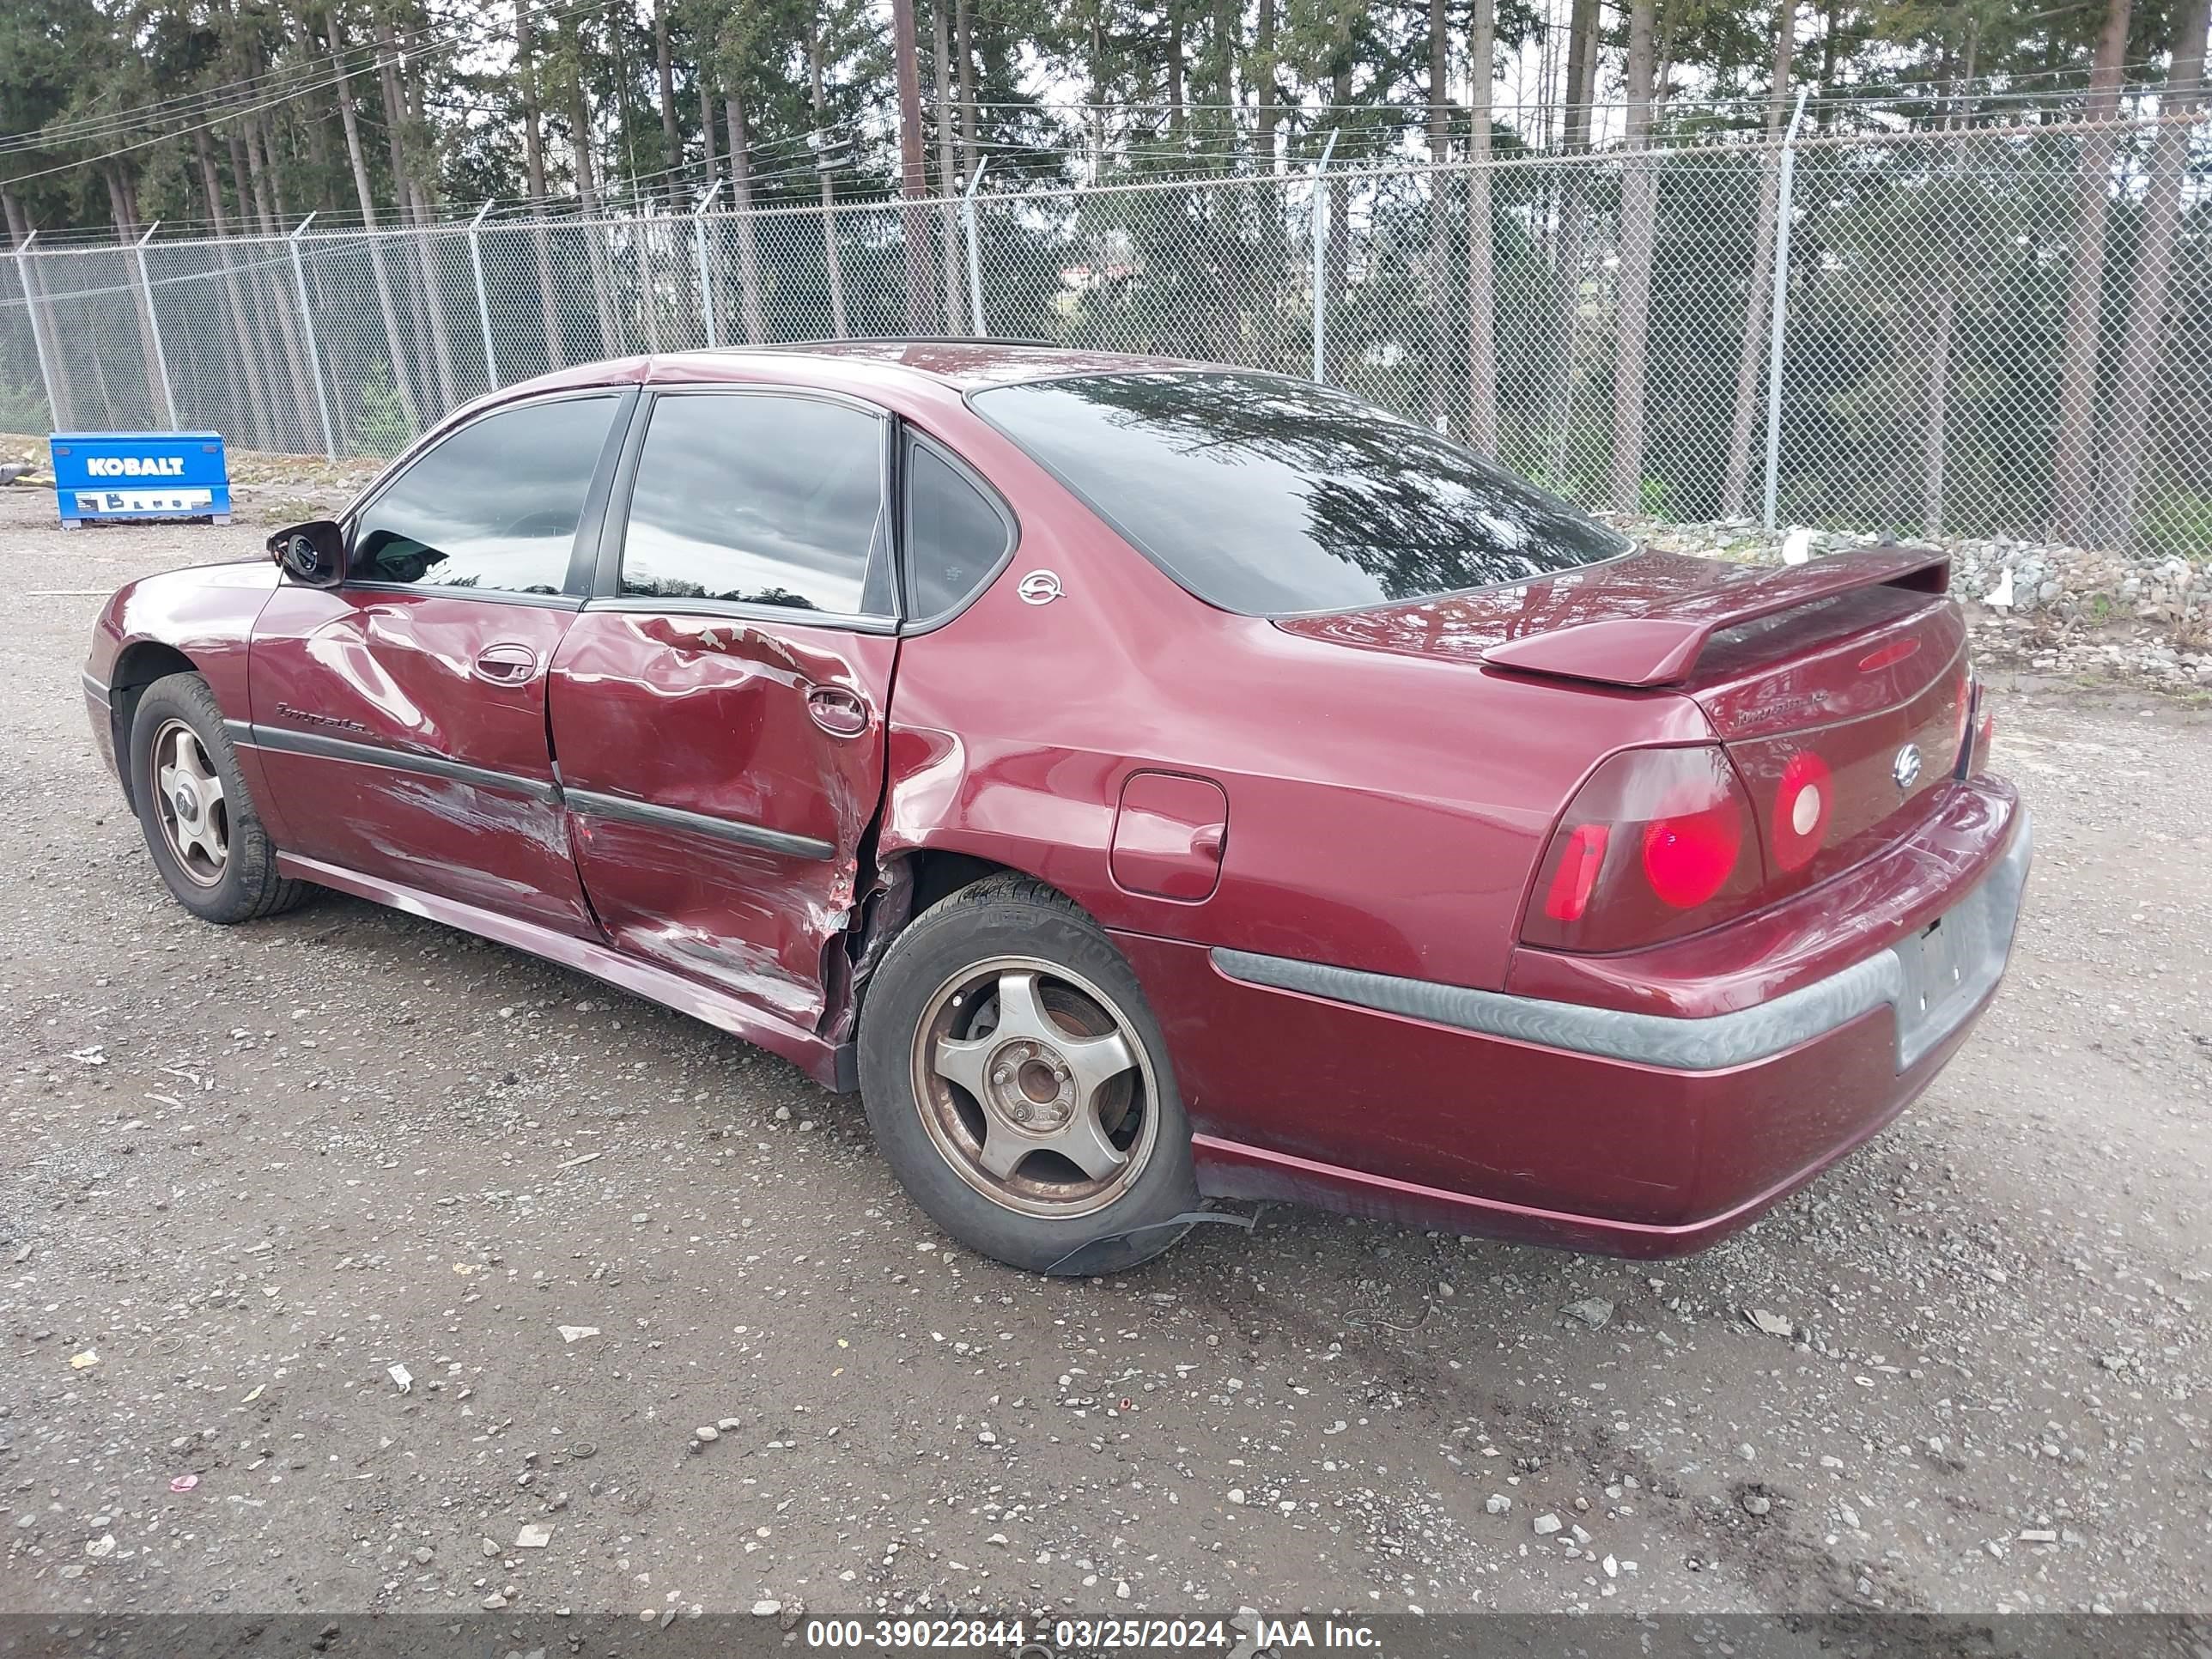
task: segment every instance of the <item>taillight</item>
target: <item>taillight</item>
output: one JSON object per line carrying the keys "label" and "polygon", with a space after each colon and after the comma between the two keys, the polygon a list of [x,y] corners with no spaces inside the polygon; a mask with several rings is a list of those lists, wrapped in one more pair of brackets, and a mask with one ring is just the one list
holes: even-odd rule
{"label": "taillight", "polygon": [[1834,803],[1834,787],[1829,767],[1815,753],[1802,750],[1789,759],[1780,778],[1769,827],[1768,848],[1777,863],[1784,871],[1795,871],[1809,863],[1823,845]]}
{"label": "taillight", "polygon": [[1549,843],[1522,927],[1522,939],[1532,945],[1583,951],[1614,951],[1645,945],[1711,926],[1754,902],[1765,878],[1747,797],[1727,756],[1717,745],[1623,750],[1605,761],[1579,790]]}
{"label": "taillight", "polygon": [[1736,866],[1742,843],[1744,815],[1734,801],[1725,800],[1710,807],[1657,820],[1646,827],[1643,839],[1643,862],[1645,877],[1653,892],[1668,907],[1687,910],[1705,903],[1720,890]]}
{"label": "taillight", "polygon": [[1962,686],[1958,718],[1958,748],[1953,776],[1962,781],[1984,769],[1989,745],[1994,736],[1994,710],[1984,713],[1984,686],[1977,679],[1967,679]]}
{"label": "taillight", "polygon": [[1557,921],[1570,922],[1579,921],[1584,913],[1609,841],[1609,829],[1602,824],[1580,824],[1571,830],[1565,851],[1559,861],[1547,897],[1545,914]]}
{"label": "taillight", "polygon": [[1974,710],[1978,699],[1979,689],[1968,671],[1962,669],[1960,675],[1957,691],[1956,729],[1954,734],[1954,775],[1961,779],[1969,775],[1971,752],[1967,746],[1972,732]]}

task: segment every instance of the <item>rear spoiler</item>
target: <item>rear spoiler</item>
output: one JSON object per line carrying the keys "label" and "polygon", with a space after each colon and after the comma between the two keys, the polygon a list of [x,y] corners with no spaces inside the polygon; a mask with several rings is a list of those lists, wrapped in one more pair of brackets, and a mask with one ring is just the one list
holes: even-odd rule
{"label": "rear spoiler", "polygon": [[1658,687],[1686,680],[1712,637],[1723,631],[1855,590],[1881,585],[1940,595],[1949,586],[1949,555],[1936,550],[1887,548],[1842,553],[1807,565],[1759,571],[1639,615],[1603,619],[1510,640],[1485,650],[1481,660],[1493,668],[1632,688]]}

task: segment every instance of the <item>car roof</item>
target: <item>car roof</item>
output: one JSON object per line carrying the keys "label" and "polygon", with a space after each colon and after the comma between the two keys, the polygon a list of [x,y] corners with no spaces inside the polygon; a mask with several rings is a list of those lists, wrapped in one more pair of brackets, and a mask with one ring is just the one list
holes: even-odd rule
{"label": "car roof", "polygon": [[1164,372],[1244,373],[1223,365],[1175,358],[1096,351],[1020,341],[910,338],[828,341],[724,347],[618,357],[569,365],[489,392],[451,411],[421,442],[495,408],[534,396],[635,386],[763,385],[841,391],[906,406],[959,398],[987,388],[1086,374]]}
{"label": "car roof", "polygon": [[718,367],[732,380],[757,378],[766,359],[787,374],[797,364],[812,359],[848,370],[877,368],[888,376],[918,375],[963,392],[1082,374],[1124,373],[1207,367],[1184,360],[1056,347],[1042,342],[946,337],[943,339],[856,339],[720,348],[657,355],[645,379],[656,380],[662,367],[682,365],[681,379],[694,381],[722,378]]}

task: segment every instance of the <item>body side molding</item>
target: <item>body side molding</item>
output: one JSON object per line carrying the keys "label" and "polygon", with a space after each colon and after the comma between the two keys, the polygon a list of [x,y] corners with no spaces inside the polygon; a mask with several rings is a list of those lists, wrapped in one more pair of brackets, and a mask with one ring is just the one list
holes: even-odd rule
{"label": "body side molding", "polygon": [[[1886,1006],[1893,1014],[1899,1073],[1916,1063],[1983,1006],[2002,975],[2017,927],[2024,887],[2033,854],[2033,825],[2023,811],[2009,845],[1974,887],[1930,928],[1909,935],[1815,982],[1748,1008],[1698,1018],[1649,1014],[1438,983],[1221,948],[1209,951],[1215,971],[1248,984],[1302,994],[1537,1046],[1681,1072],[1714,1072],[1774,1057]],[[1925,933],[1940,925],[1964,935],[1955,942],[1956,984],[1933,996],[1921,959]]]}
{"label": "body side molding", "polygon": [[570,810],[600,817],[690,833],[784,856],[821,861],[835,859],[837,848],[830,842],[752,823],[569,787],[564,792]]}
{"label": "body side molding", "polygon": [[1758,1006],[1700,1019],[1643,1014],[1464,988],[1216,948],[1210,954],[1217,970],[1247,983],[1294,992],[1510,1040],[1676,1070],[1717,1070],[1771,1056],[1893,1001],[1901,988],[1902,974],[1894,951],[1884,950],[1832,976]]}
{"label": "body side molding", "polygon": [[442,757],[389,746],[228,719],[224,727],[234,744],[249,744],[264,750],[293,753],[417,774],[523,795],[543,802],[557,803],[561,792],[551,781],[480,768]]}
{"label": "body side molding", "polygon": [[836,848],[828,842],[736,819],[724,818],[562,786],[558,782],[490,769],[382,744],[234,720],[225,720],[226,734],[237,744],[408,772],[518,794],[599,817],[685,831],[757,850],[820,861],[834,858]]}

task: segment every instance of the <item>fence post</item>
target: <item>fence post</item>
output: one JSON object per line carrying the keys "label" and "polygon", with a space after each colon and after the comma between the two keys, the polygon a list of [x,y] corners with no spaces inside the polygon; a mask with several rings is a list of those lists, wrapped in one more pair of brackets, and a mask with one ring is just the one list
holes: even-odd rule
{"label": "fence post", "polygon": [[1777,200],[1766,398],[1765,461],[1763,524],[1770,531],[1776,527],[1778,482],[1778,457],[1787,283],[1790,254],[1796,142],[1810,88],[1801,87],[1780,154]]}
{"label": "fence post", "polygon": [[699,283],[700,300],[707,345],[710,349],[719,345],[715,302],[711,286],[703,210],[719,191],[719,179],[711,179],[696,196],[691,215]]}
{"label": "fence post", "polygon": [[965,237],[971,316],[974,335],[979,338],[988,338],[980,274],[980,260],[975,202],[976,194],[988,167],[988,157],[979,158],[974,174],[963,195],[963,213]]}
{"label": "fence post", "polygon": [[326,458],[335,462],[337,453],[319,348],[304,269],[299,248],[299,239],[307,229],[317,214],[311,211],[287,239],[310,371],[313,381]]}
{"label": "fence post", "polygon": [[24,295],[27,315],[32,330],[34,348],[52,420],[57,428],[63,424],[62,407],[57,398],[57,387],[43,332],[40,325],[38,301],[33,289],[28,263],[28,250],[38,232],[33,228],[14,250],[19,281]]}
{"label": "fence post", "polygon": [[1312,379],[1316,382],[1324,381],[1326,370],[1327,248],[1329,234],[1329,211],[1324,175],[1339,135],[1334,129],[1328,135],[1321,156],[1313,172],[1313,195],[1311,240],[1313,264]]}
{"label": "fence post", "polygon": [[489,315],[487,292],[481,254],[479,232],[483,219],[494,205],[494,200],[487,198],[470,223],[468,235],[476,299],[479,319],[488,392],[497,390],[501,383],[496,363],[494,339]]}
{"label": "fence post", "polygon": [[147,318],[155,373],[169,428],[176,431],[181,425],[173,397],[154,293],[151,288],[144,250],[162,222],[155,221],[138,240],[134,248],[135,263]]}

